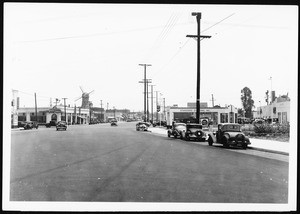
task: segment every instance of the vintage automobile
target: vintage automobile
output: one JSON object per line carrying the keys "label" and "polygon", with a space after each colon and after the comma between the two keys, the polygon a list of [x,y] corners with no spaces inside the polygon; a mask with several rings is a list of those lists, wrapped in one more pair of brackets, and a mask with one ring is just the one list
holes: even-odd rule
{"label": "vintage automobile", "polygon": [[138,122],[136,125],[136,131],[148,131],[149,124],[145,122]]}
{"label": "vintage automobile", "polygon": [[186,140],[190,140],[194,139],[198,141],[205,142],[207,138],[207,134],[202,130],[202,126],[201,124],[189,123],[186,126],[186,130],[183,131],[181,137]]}
{"label": "vintage automobile", "polygon": [[223,147],[227,148],[230,146],[242,146],[243,150],[247,148],[250,143],[251,145],[249,138],[245,136],[245,135],[241,130],[241,125],[237,123],[225,123],[223,124],[218,124],[218,128],[216,132],[212,133],[210,133],[207,140],[209,145],[212,146],[214,142],[215,143],[223,144]]}
{"label": "vintage automobile", "polygon": [[20,127],[24,127],[26,124],[26,122],[24,121],[19,121],[18,124],[19,129]]}
{"label": "vintage automobile", "polygon": [[29,122],[25,122],[27,123],[23,126],[25,130],[31,129],[35,128],[38,129],[38,123],[37,122],[27,121]]}
{"label": "vintage automobile", "polygon": [[117,126],[117,120],[112,120],[110,121],[111,125],[112,126]]}
{"label": "vintage automobile", "polygon": [[46,127],[49,128],[52,126],[56,126],[57,125],[56,121],[52,120],[50,122],[45,124]]}
{"label": "vintage automobile", "polygon": [[59,130],[66,130],[67,128],[67,123],[64,121],[60,121],[56,124],[56,128],[57,132]]}
{"label": "vintage automobile", "polygon": [[174,138],[180,137],[181,139],[184,134],[183,133],[186,129],[186,124],[184,123],[173,123],[171,128],[168,129],[167,132],[168,137],[174,136]]}

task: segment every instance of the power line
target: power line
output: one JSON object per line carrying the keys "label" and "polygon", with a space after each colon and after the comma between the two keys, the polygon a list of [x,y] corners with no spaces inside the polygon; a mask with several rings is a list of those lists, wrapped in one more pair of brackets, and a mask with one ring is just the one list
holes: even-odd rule
{"label": "power line", "polygon": [[[60,40],[73,39],[77,39],[91,37],[103,36],[108,35],[124,33],[128,33],[138,31],[150,30],[160,28],[166,26],[164,25],[159,25],[161,26],[156,26],[144,28],[128,29],[130,30],[117,31],[102,33],[98,33],[81,35],[77,35],[60,37],[44,39],[32,40],[18,41],[15,43],[25,43],[42,42],[53,41]],[[191,24],[186,22],[187,23],[181,23],[177,25],[184,25]]]}
{"label": "power line", "polygon": [[217,25],[220,24],[220,23],[234,15],[236,13],[234,13],[230,15],[221,20],[213,25],[207,28],[200,32],[202,32],[202,33]]}
{"label": "power line", "polygon": [[[170,59],[158,72],[154,73],[153,77],[154,76],[157,75],[159,73],[172,62],[175,57],[180,53],[189,41],[191,39],[187,38],[185,42]],[[207,28],[200,32],[202,33],[207,30],[210,29],[215,26],[219,24],[225,20],[229,18],[234,15],[234,13],[224,18],[211,26]],[[201,41],[203,38],[200,40]]]}

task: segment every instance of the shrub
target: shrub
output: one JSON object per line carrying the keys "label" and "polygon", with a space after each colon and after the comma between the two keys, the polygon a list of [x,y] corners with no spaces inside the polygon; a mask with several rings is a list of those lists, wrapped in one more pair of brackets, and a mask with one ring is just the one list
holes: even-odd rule
{"label": "shrub", "polygon": [[254,124],[254,132],[257,133],[274,133],[276,132],[275,128],[273,128],[270,124],[264,123],[266,124]]}
{"label": "shrub", "polygon": [[290,124],[288,123],[284,124],[280,124],[277,126],[277,130],[275,130],[279,133],[285,134],[289,134],[290,130]]}
{"label": "shrub", "polygon": [[285,124],[278,124],[274,125],[266,123],[264,124],[254,124],[254,132],[257,133],[262,133],[273,134],[277,133],[282,134],[289,134],[290,127],[289,123]]}

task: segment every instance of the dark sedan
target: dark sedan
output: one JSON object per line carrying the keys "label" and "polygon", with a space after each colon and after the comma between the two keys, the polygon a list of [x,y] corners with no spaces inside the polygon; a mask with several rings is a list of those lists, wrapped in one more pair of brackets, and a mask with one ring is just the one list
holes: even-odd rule
{"label": "dark sedan", "polygon": [[56,128],[57,132],[59,130],[65,130],[66,132],[67,128],[67,123],[65,121],[61,121],[57,123]]}
{"label": "dark sedan", "polygon": [[31,129],[36,128],[34,129],[38,129],[38,123],[36,122],[29,121],[27,122],[26,122],[24,126],[23,126],[25,130]]}

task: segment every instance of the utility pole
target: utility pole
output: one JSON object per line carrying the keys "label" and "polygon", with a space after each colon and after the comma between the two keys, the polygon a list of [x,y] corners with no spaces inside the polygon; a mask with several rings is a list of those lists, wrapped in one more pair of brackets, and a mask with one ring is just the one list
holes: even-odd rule
{"label": "utility pole", "polygon": [[166,118],[165,111],[166,113],[165,108],[165,98],[163,98],[164,104],[164,121],[166,121]]}
{"label": "utility pole", "polygon": [[212,107],[214,107],[214,102],[215,100],[212,93],[212,101],[211,99],[212,103]]}
{"label": "utility pole", "polygon": [[103,116],[102,102],[102,100],[100,100],[101,104],[100,102],[101,110],[101,119],[102,121],[104,117]]}
{"label": "utility pole", "polygon": [[200,27],[201,13],[192,12],[192,16],[196,16],[198,26],[197,35],[187,35],[187,37],[197,38],[197,87],[196,96],[197,94],[196,103],[196,121],[199,125],[200,121],[200,44],[201,38],[211,38],[211,36],[201,36],[200,33]]}
{"label": "utility pole", "polygon": [[107,101],[107,111],[108,109],[109,103]]}
{"label": "utility pole", "polygon": [[144,122],[145,122],[149,119],[148,104],[148,83],[152,83],[152,79],[146,79],[138,82],[141,83],[145,83],[143,84],[147,87],[145,88],[146,90],[144,92],[144,100],[145,98],[144,102],[145,100],[144,105],[144,113],[145,117]]}
{"label": "utility pole", "polygon": [[34,94],[35,96],[35,121],[38,122],[37,117],[37,106],[36,93]]}
{"label": "utility pole", "polygon": [[158,120],[158,92],[160,91],[156,91],[156,123]]}
{"label": "utility pole", "polygon": [[65,122],[67,122],[66,109],[66,99],[68,98],[61,98],[64,100],[64,104],[65,118]]}
{"label": "utility pole", "polygon": [[151,85],[151,110],[152,120],[152,124],[153,122],[153,86],[154,86],[156,85]]}
{"label": "utility pole", "polygon": [[146,67],[149,66],[153,66],[150,64],[139,64],[139,66],[144,66],[144,94],[145,92],[144,97],[144,113],[145,117],[144,121],[145,120],[144,122],[146,122],[146,92],[147,88],[146,90],[147,85],[146,76]]}

